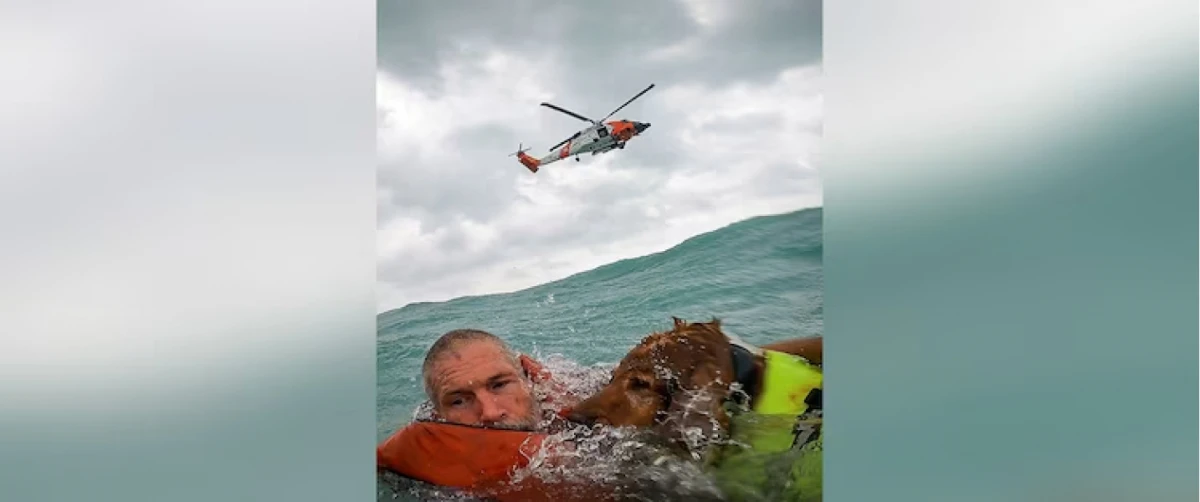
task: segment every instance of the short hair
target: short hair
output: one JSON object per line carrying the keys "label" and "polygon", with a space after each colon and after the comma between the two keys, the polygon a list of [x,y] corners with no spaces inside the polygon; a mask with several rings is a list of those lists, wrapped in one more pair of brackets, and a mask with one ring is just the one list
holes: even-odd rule
{"label": "short hair", "polygon": [[513,350],[499,337],[486,331],[468,328],[453,330],[442,335],[430,348],[427,353],[423,364],[422,373],[426,395],[435,406],[437,401],[433,391],[432,368],[446,353],[464,343],[481,341],[495,344],[505,355],[507,360],[520,372],[521,366],[517,353]]}

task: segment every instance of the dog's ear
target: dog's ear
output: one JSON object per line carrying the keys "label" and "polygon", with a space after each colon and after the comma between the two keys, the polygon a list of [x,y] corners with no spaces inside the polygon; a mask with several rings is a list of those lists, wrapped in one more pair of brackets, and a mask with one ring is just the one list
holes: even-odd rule
{"label": "dog's ear", "polygon": [[726,380],[729,376],[720,374],[719,366],[711,363],[701,363],[684,375],[667,377],[667,404],[658,422],[659,432],[678,445],[689,451],[695,452],[715,440],[721,439],[729,424],[729,418],[723,407],[728,384]]}
{"label": "dog's ear", "polygon": [[673,316],[672,317],[673,324],[676,329],[684,327],[687,324],[686,321],[680,318]]}

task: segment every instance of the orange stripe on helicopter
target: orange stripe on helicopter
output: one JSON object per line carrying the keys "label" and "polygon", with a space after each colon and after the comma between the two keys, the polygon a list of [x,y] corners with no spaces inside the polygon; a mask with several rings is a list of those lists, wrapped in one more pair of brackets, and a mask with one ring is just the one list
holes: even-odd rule
{"label": "orange stripe on helicopter", "polygon": [[531,172],[536,173],[539,169],[540,161],[534,158],[527,155],[523,152],[518,152],[518,158],[521,164],[527,167]]}

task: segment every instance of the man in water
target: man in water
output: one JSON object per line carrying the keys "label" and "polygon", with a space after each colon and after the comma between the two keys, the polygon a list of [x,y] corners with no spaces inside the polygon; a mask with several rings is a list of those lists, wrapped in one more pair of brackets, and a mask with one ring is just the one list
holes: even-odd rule
{"label": "man in water", "polygon": [[[514,468],[524,467],[542,446],[551,424],[564,424],[560,410],[551,409],[556,402],[568,405],[578,401],[538,363],[524,354],[518,354],[496,335],[478,329],[460,329],[443,334],[428,351],[422,369],[425,390],[433,408],[434,420],[418,420],[399,430],[377,447],[377,468],[438,486],[459,488],[477,492],[489,492],[505,487]],[[566,500],[563,495],[526,485],[526,491],[508,493],[515,500],[536,500],[542,497]],[[544,400],[537,399],[534,385],[548,386]]]}

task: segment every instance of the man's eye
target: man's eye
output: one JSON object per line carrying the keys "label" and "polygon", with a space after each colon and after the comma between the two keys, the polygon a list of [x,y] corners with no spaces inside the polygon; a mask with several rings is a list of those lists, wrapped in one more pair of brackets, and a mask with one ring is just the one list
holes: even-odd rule
{"label": "man's eye", "polygon": [[509,381],[501,381],[493,384],[492,388],[497,390],[502,388],[506,386],[511,382]]}

